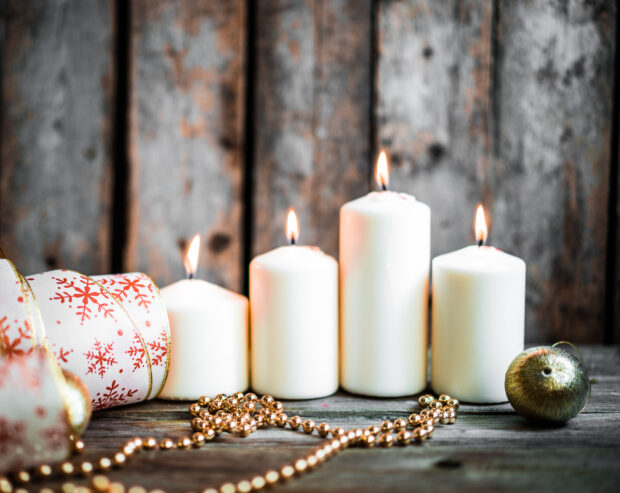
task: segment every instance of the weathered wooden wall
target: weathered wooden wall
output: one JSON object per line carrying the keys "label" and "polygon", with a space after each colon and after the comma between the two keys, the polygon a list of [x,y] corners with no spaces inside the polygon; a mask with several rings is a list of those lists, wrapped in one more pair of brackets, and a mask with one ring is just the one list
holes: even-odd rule
{"label": "weathered wooden wall", "polygon": [[182,253],[193,233],[200,232],[204,240],[200,275],[239,291],[243,287],[248,258],[284,243],[284,217],[289,206],[298,209],[302,240],[337,255],[338,210],[341,204],[372,189],[375,154],[382,147],[391,155],[391,185],[432,205],[434,255],[471,243],[474,206],[481,200],[487,207],[491,224],[490,243],[524,258],[528,264],[527,333],[528,340],[620,341],[620,256],[618,186],[619,111],[615,105],[617,12],[616,2],[579,0],[514,2],[506,0],[238,0],[232,1],[124,0],[8,0],[2,3],[2,123],[0,183],[0,241],[25,271],[31,272],[61,265],[92,273],[116,269],[148,271],[161,285],[183,276]]}

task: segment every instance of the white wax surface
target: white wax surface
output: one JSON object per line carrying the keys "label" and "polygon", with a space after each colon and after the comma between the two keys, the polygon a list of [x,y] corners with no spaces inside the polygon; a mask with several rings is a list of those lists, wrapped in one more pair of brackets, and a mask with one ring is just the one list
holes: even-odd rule
{"label": "white wax surface", "polygon": [[421,391],[427,386],[427,344],[428,282],[430,262],[430,208],[409,195],[388,191],[372,193],[343,205],[340,214],[341,358],[341,384],[348,391],[361,394],[384,397],[410,395]]}
{"label": "white wax surface", "polygon": [[336,261],[317,248],[304,246],[285,246],[255,257],[250,265],[251,343],[251,386],[256,393],[273,395],[278,398],[291,399],[302,399],[322,397],[334,393],[338,387],[338,270]]}
{"label": "white wax surface", "polygon": [[507,400],[504,388],[505,373],[512,360],[524,349],[524,322],[526,266],[523,260],[490,247],[470,246],[433,259],[433,290],[431,361],[431,386],[435,392],[448,394],[466,402],[481,403],[503,402]]}
{"label": "white wax surface", "polygon": [[214,396],[220,393],[230,394],[248,389],[248,299],[243,296],[202,280],[182,280],[162,289],[161,294],[168,312],[171,330],[171,363],[167,380],[160,397],[170,399],[196,399],[203,395]]}

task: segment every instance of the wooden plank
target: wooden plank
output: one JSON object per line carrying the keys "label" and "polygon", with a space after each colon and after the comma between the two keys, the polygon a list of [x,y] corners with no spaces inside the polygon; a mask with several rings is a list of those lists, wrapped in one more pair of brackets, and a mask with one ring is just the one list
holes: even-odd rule
{"label": "wooden plank", "polygon": [[4,4],[5,41],[2,52],[2,166],[0,184],[0,242],[24,273],[32,273],[62,266],[88,273],[104,272],[109,268],[111,177],[111,122],[114,99],[114,1],[85,0],[49,1],[27,0],[7,0]]}
{"label": "wooden plank", "polygon": [[242,207],[243,169],[242,163],[246,8],[243,0],[224,2],[209,0],[186,2],[175,0],[138,0],[131,3],[130,132],[130,203],[129,237],[126,259],[127,269],[148,271],[161,286],[184,276],[182,259],[187,242],[196,233],[201,233],[203,240],[199,276],[238,290],[242,280]]}
{"label": "wooden plank", "polygon": [[528,337],[540,340],[602,341],[604,328],[605,251],[606,247],[614,52],[617,7],[615,2],[588,3],[576,0],[557,3],[536,0],[529,2],[500,2],[501,55],[497,67],[501,99],[498,103],[498,159],[494,165],[491,182],[493,192],[494,236],[502,246],[519,254],[528,262],[528,312],[526,321]]}
{"label": "wooden plank", "polygon": [[[419,491],[477,491],[491,489],[495,491],[614,491],[620,478],[619,460],[620,390],[620,354],[617,347],[581,347],[591,377],[609,386],[594,385],[590,402],[584,413],[562,427],[547,427],[531,425],[513,412],[509,405],[462,405],[456,425],[438,425],[432,439],[421,446],[397,447],[390,449],[351,449],[339,455],[314,471],[283,486],[282,491],[411,491],[412,483]],[[309,451],[320,443],[318,437],[271,427],[244,438],[223,435],[199,450],[141,453],[124,468],[110,473],[110,477],[130,485],[140,484],[150,489],[158,487],[168,491],[198,491],[230,481],[238,481],[280,466]],[[188,402],[149,401],[145,403],[96,412],[84,438],[87,446],[86,460],[116,450],[120,441],[136,436],[177,437],[189,433]],[[328,398],[284,403],[286,412],[348,428],[365,426],[408,414],[416,409],[415,398],[369,399],[340,392]]]}
{"label": "wooden plank", "polygon": [[286,242],[284,231],[286,212],[292,205],[298,212],[301,230],[301,243],[318,245],[329,254],[338,255],[338,210],[343,203],[367,192],[370,155],[371,45],[371,0],[339,0],[333,1],[269,0],[257,2],[257,51],[255,123],[254,180],[253,253],[261,253]]}

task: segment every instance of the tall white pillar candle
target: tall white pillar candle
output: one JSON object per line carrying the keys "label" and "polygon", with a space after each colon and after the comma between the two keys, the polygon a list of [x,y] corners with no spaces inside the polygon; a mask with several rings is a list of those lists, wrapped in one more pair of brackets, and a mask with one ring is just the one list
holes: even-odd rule
{"label": "tall white pillar candle", "polygon": [[479,207],[476,216],[476,236],[480,246],[471,246],[433,258],[432,305],[431,386],[436,393],[446,393],[463,401],[478,403],[503,402],[507,400],[504,388],[505,373],[513,359],[523,350],[526,266],[523,260],[489,246],[482,246],[486,238],[483,210]]}
{"label": "tall white pillar candle", "polygon": [[[338,269],[336,261],[316,247],[302,246],[291,244],[255,257],[250,264],[251,359],[251,385],[254,391],[286,399],[305,399],[322,397],[334,393],[338,387]],[[289,237],[294,241],[298,234],[296,218],[292,210],[289,214],[288,229]]]}
{"label": "tall white pillar candle", "polygon": [[200,241],[197,234],[188,251],[186,266],[190,279],[182,280],[162,289],[161,294],[168,313],[171,330],[171,352],[169,373],[160,397],[166,399],[198,399],[201,395],[214,396],[220,393],[230,394],[248,389],[248,299],[243,296],[202,280],[192,278],[197,266]]}
{"label": "tall white pillar candle", "polygon": [[341,384],[348,391],[361,394],[384,397],[410,395],[423,390],[427,384],[427,335],[428,283],[430,260],[430,208],[412,196],[387,190],[387,159],[382,151],[377,164],[377,178],[384,191],[374,192],[344,205],[340,212],[341,359]]}

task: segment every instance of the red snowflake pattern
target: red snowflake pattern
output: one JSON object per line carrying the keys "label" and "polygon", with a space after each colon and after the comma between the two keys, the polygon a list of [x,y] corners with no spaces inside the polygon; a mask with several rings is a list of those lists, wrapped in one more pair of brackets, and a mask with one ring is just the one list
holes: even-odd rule
{"label": "red snowflake pattern", "polygon": [[58,362],[68,363],[69,362],[68,357],[74,350],[72,349],[68,350],[64,350],[61,346],[58,351],[54,351],[54,354]]}
{"label": "red snowflake pattern", "polygon": [[93,410],[98,410],[121,405],[127,404],[128,399],[137,393],[139,389],[128,390],[124,387],[119,389],[119,385],[114,379],[110,386],[105,386],[106,392],[102,395],[98,392],[95,398],[92,400]]}
{"label": "red snowflake pattern", "polygon": [[148,310],[152,302],[147,293],[144,292],[145,288],[151,294],[153,289],[152,283],[144,283],[142,276],[133,278],[127,275],[120,274],[99,280],[120,302],[126,300],[131,303],[128,295],[133,294],[133,300],[137,302],[138,306],[142,307]]}
{"label": "red snowflake pattern", "polygon": [[[78,303],[76,314],[80,319],[80,323],[83,325],[85,321],[97,316],[100,314],[105,318],[111,317],[114,321],[113,308],[108,302],[103,302],[108,298],[105,293],[101,290],[95,281],[85,275],[80,275],[77,281],[66,278],[53,278],[56,282],[58,290],[50,300],[70,304],[74,302]],[[96,308],[96,312],[93,312],[93,308]]]}
{"label": "red snowflake pattern", "polygon": [[149,354],[151,358],[151,362],[152,366],[163,366],[165,363],[166,357],[168,353],[167,341],[168,341],[166,330],[162,330],[157,339],[146,344],[150,350]]}
{"label": "red snowflake pattern", "polygon": [[89,366],[86,374],[97,373],[102,379],[107,370],[117,363],[116,359],[112,356],[113,344],[115,343],[104,344],[95,338],[93,346],[90,350],[83,354],[89,362]]}
{"label": "red snowflake pattern", "polygon": [[39,434],[45,442],[45,446],[47,450],[56,451],[63,450],[67,444],[67,430],[66,428],[64,410],[62,410],[55,422],[44,428],[39,431]]}
{"label": "red snowflake pattern", "polygon": [[133,345],[129,347],[130,348],[124,352],[131,357],[134,365],[133,370],[135,371],[140,368],[144,367],[146,363],[146,353],[144,345],[142,341],[137,332],[134,332]]}
{"label": "red snowflake pattern", "polygon": [[5,355],[9,356],[14,356],[28,354],[32,351],[33,347],[29,343],[29,349],[25,350],[21,347],[22,341],[31,339],[31,331],[28,322],[24,321],[25,330],[21,327],[17,328],[19,335],[11,340],[9,332],[11,325],[6,316],[5,316],[0,319],[0,345],[2,348]]}
{"label": "red snowflake pattern", "polygon": [[[0,416],[0,466],[11,468],[21,468],[25,457],[34,452],[26,436],[27,426],[25,421],[19,420],[10,420],[3,416]],[[23,452],[11,458],[13,459],[6,465],[2,459],[12,457],[9,454],[15,455],[15,450],[23,450]]]}

